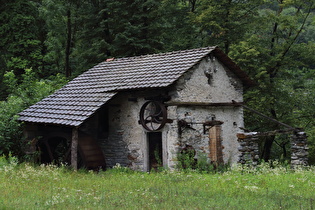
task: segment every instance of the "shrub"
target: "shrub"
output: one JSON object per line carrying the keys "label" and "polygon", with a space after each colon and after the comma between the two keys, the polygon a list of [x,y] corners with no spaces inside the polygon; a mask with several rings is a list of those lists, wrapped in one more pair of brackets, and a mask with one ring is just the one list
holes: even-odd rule
{"label": "shrub", "polygon": [[195,155],[195,151],[193,150],[184,150],[177,154],[178,161],[177,168],[180,169],[184,169],[182,170],[189,169],[196,169],[197,165],[197,161],[194,157]]}
{"label": "shrub", "polygon": [[20,112],[29,106],[37,102],[59,88],[66,83],[66,79],[62,75],[52,76],[49,78],[44,80],[42,79],[38,79],[35,74],[31,69],[27,69],[22,77],[21,83],[18,83],[16,77],[12,71],[5,74],[4,78],[4,82],[8,89],[9,95],[6,101],[0,101],[0,110],[3,110],[0,114],[0,155],[4,155],[8,156],[10,152],[15,156],[23,159],[24,157],[23,149],[26,144],[22,137],[22,123],[18,121],[18,113]]}
{"label": "shrub", "polygon": [[17,166],[18,162],[18,159],[15,157],[11,155],[11,153],[9,153],[9,155],[7,157],[4,155],[0,156],[0,169],[2,168],[9,167],[13,167]]}
{"label": "shrub", "polygon": [[197,154],[197,158],[195,158],[195,152],[191,150],[187,150],[189,151],[179,153],[177,157],[178,159],[178,163],[176,167],[177,169],[185,171],[189,171],[193,170],[200,173],[209,173],[224,172],[229,170],[230,168],[229,164],[223,164],[215,165],[213,164],[209,161],[206,153],[199,153]]}

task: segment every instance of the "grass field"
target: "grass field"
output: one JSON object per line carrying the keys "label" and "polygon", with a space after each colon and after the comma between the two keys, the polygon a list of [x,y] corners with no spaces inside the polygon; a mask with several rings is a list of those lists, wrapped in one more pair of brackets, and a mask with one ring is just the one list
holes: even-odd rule
{"label": "grass field", "polygon": [[245,169],[239,166],[233,168],[225,172],[219,173],[205,174],[193,172],[164,171],[159,173],[132,172],[122,167],[98,173],[83,171],[71,171],[64,167],[46,166],[40,166],[36,167],[26,164],[17,165],[16,163],[0,164],[0,186],[1,190],[0,203],[0,209],[315,209],[315,169],[311,167],[306,169],[292,170],[279,166],[272,169],[266,164],[254,169]]}

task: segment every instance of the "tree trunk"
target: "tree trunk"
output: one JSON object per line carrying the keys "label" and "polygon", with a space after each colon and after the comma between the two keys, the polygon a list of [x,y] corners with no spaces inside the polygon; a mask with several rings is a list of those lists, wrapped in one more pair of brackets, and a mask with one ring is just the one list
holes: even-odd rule
{"label": "tree trunk", "polygon": [[67,13],[67,39],[66,44],[65,61],[65,69],[66,77],[70,77],[71,75],[71,70],[69,61],[71,45],[72,30],[71,27],[71,13],[70,8],[68,8]]}
{"label": "tree trunk", "polygon": [[270,136],[266,137],[266,138],[263,149],[261,159],[262,159],[267,162],[270,158],[272,146],[275,138],[275,136]]}

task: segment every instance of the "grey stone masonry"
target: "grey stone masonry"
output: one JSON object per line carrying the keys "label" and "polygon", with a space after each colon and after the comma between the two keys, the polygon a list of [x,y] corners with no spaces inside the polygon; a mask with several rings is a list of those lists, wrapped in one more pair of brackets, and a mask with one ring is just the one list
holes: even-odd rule
{"label": "grey stone masonry", "polygon": [[249,133],[239,133],[237,134],[238,140],[240,146],[238,147],[239,155],[239,160],[238,162],[242,164],[248,164],[257,165],[259,159],[259,155],[258,142],[259,140],[257,136],[257,132],[253,132]]}
{"label": "grey stone masonry", "polygon": [[238,147],[239,155],[239,160],[238,162],[243,164],[250,163],[256,165],[258,161],[259,157],[259,152],[258,147],[259,137],[263,136],[274,135],[281,133],[289,133],[287,132],[293,133],[291,139],[291,167],[298,166],[303,166],[308,165],[308,154],[307,137],[306,133],[298,129],[291,129],[284,131],[274,131],[262,133],[255,132],[243,133],[238,133],[237,135],[240,146]]}
{"label": "grey stone masonry", "polygon": [[291,166],[304,165],[308,165],[308,154],[307,137],[306,133],[301,131],[297,131],[292,135],[291,148]]}

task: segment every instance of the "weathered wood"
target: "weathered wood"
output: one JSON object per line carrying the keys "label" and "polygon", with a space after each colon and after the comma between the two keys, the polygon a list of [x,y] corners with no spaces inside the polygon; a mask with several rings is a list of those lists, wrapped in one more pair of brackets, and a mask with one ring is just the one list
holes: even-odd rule
{"label": "weathered wood", "polygon": [[82,133],[80,133],[80,140],[78,146],[79,155],[82,160],[84,165],[86,169],[91,170],[101,170],[99,169],[105,170],[106,168],[106,164],[104,155],[101,148],[96,140],[90,136],[86,134]]}
{"label": "weathered wood", "polygon": [[209,129],[209,148],[210,152],[209,155],[211,162],[217,166],[221,164],[223,164],[223,158],[222,145],[221,140],[222,142],[221,133],[221,126],[219,125],[215,125]]}
{"label": "weathered wood", "polygon": [[289,128],[291,129],[278,130],[263,132],[255,132],[241,133],[237,133],[237,135],[238,139],[242,139],[254,137],[272,136],[279,134],[291,134],[295,131],[297,130],[293,128]]}
{"label": "weathered wood", "polygon": [[[251,108],[243,104],[240,105],[244,108],[254,113],[267,119],[274,122],[284,126],[288,128],[294,129],[293,128],[293,127],[284,123],[281,122],[266,115]],[[233,100],[232,103],[239,104],[241,103],[239,103]]]}
{"label": "weathered wood", "polygon": [[215,106],[213,107],[222,106],[230,106],[235,107],[242,106],[243,103],[238,102],[224,102],[218,103],[202,102],[184,102],[176,101],[172,101],[170,102],[165,102],[166,105],[173,106]]}
{"label": "weathered wood", "polygon": [[77,170],[78,156],[78,129],[79,128],[75,127],[72,129],[72,133],[71,150],[71,167],[75,170]]}

